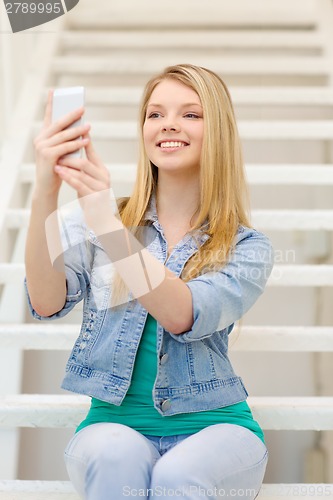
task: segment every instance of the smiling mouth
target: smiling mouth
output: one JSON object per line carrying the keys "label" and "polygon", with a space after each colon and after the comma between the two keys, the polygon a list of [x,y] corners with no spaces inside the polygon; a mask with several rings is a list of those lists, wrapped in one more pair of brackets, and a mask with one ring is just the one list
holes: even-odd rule
{"label": "smiling mouth", "polygon": [[188,146],[188,144],[183,142],[177,141],[166,141],[158,144],[158,148],[159,147],[163,149],[168,148],[180,148]]}

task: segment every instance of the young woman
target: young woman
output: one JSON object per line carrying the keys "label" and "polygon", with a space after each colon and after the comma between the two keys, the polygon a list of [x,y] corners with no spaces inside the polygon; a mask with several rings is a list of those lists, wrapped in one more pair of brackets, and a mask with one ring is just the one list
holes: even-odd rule
{"label": "young woman", "polygon": [[[66,128],[85,112],[82,108],[51,125],[52,91],[49,96],[43,129],[35,140],[36,160],[36,185],[26,249],[26,288],[30,310],[35,318],[45,321],[62,317],[84,298],[82,329],[68,361],[62,388],[92,397],[90,411],[67,446],[65,458],[70,479],[83,499],[94,500],[121,499],[128,496],[196,499],[232,497],[252,499],[257,496],[264,476],[268,455],[262,430],[254,419],[246,401],[248,394],[240,377],[235,374],[228,357],[228,337],[236,320],[240,320],[262,293],[272,268],[273,250],[266,236],[252,228],[248,218],[247,194],[240,143],[231,98],[224,82],[208,69],[185,64],[167,68],[147,83],[141,105],[140,128],[140,153],[135,184],[131,196],[112,204],[112,189],[107,169],[93,148],[87,126]],[[61,230],[54,223],[51,240],[66,242],[66,249],[52,267],[44,223],[58,209],[58,194],[62,180],[77,190],[82,212],[66,219]],[[63,157],[83,146],[87,158]]]}

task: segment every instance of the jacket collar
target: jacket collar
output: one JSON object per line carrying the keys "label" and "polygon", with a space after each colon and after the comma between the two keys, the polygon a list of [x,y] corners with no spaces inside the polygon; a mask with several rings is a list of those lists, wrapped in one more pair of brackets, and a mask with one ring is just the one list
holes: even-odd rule
{"label": "jacket collar", "polygon": [[157,211],[156,204],[156,195],[155,191],[153,191],[150,198],[149,203],[146,210],[144,217],[144,220],[149,220],[154,221],[152,222],[158,221]]}
{"label": "jacket collar", "polygon": [[[152,193],[143,219],[147,221],[151,221],[156,227],[157,223],[159,225],[157,210],[156,203],[156,192],[155,189]],[[202,243],[211,237],[202,229],[200,228],[196,230],[196,234],[199,238],[201,242]],[[207,218],[205,222],[209,222]]]}

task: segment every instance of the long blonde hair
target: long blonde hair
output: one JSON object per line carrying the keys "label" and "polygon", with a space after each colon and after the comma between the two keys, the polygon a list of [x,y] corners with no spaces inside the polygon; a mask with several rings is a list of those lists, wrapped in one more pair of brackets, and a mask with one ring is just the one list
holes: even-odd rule
{"label": "long blonde hair", "polygon": [[[150,162],[145,150],[143,138],[143,127],[146,117],[147,106],[151,95],[157,85],[165,79],[172,79],[181,83],[194,90],[199,96],[203,110],[204,132],[200,166],[200,205],[198,209],[195,224],[191,226],[191,234],[201,227],[210,237],[187,262],[180,276],[185,282],[225,264],[232,250],[232,243],[240,224],[251,228],[249,217],[249,198],[244,169],[242,150],[233,107],[229,91],[221,78],[209,69],[188,64],[182,64],[168,67],[160,74],[150,79],[145,87],[141,103],[139,123],[139,158],[135,183],[131,197],[118,200],[118,209],[123,223],[126,227],[137,228],[144,225],[144,217],[151,195],[156,190],[158,179],[158,168]],[[112,306],[118,303],[128,295],[129,290],[117,272],[113,283]]]}

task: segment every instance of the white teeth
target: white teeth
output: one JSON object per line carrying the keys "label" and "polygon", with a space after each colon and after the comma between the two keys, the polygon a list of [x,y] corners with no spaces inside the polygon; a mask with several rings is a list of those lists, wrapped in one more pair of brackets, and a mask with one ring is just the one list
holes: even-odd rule
{"label": "white teeth", "polygon": [[184,147],[185,145],[185,144],[181,142],[177,142],[171,141],[169,142],[162,142],[160,145],[161,148],[166,148],[171,147],[169,148],[176,147]]}

